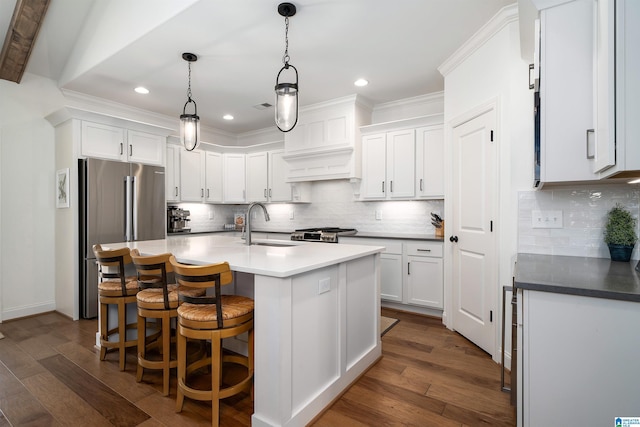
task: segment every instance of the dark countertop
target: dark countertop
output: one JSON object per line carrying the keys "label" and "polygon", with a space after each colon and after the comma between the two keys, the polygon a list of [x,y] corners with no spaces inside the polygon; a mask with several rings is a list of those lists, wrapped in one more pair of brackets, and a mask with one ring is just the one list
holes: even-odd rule
{"label": "dark countertop", "polygon": [[530,290],[583,296],[636,302],[640,302],[640,273],[635,270],[637,259],[630,262],[613,262],[609,259],[583,257],[525,254],[520,253],[517,257],[514,283],[516,288]]}

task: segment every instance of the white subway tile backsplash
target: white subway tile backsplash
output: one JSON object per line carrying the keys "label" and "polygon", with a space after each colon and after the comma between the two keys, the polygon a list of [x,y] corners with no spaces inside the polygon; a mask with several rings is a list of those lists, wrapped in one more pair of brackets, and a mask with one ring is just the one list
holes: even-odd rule
{"label": "white subway tile backsplash", "polygon": [[[562,187],[541,190],[523,191],[518,192],[518,252],[542,254],[564,255],[609,258],[608,248],[602,239],[607,212],[618,203],[626,207],[636,219],[640,217],[640,189],[638,185],[597,183],[588,185],[581,185],[570,188]],[[532,228],[532,210],[561,210],[563,214],[563,229],[544,229]],[[636,244],[632,258],[636,259],[640,258],[640,245]]]}
{"label": "white subway tile backsplash", "polygon": [[[316,181],[312,185],[312,204],[285,204],[276,203],[267,205],[271,221],[265,222],[260,211],[252,223],[257,229],[277,231],[291,231],[298,228],[329,226],[357,229],[364,232],[407,233],[429,234],[436,232],[431,223],[430,212],[444,216],[444,200],[414,201],[360,201],[355,198],[353,185],[345,180]],[[181,203],[180,207],[191,210],[190,223],[192,232],[197,232],[221,230],[225,223],[232,223],[234,213],[246,211],[248,205],[214,205],[194,203]],[[375,211],[382,211],[382,220],[376,220]],[[213,211],[213,219],[209,219],[209,213]],[[290,219],[292,211],[294,219]]]}

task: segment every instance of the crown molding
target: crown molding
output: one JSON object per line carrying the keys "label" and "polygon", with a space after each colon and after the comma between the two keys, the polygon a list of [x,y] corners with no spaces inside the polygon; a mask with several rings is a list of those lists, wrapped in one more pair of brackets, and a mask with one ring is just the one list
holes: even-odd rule
{"label": "crown molding", "polygon": [[438,67],[438,71],[445,77],[489,40],[510,23],[518,21],[518,10],[517,3],[515,3],[504,7],[497,13],[446,60]]}

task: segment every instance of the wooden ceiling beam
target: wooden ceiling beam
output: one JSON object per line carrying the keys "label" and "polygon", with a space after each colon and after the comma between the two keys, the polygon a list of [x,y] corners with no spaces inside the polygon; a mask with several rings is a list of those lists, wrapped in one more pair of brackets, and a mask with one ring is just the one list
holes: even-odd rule
{"label": "wooden ceiling beam", "polygon": [[28,60],[34,45],[48,7],[51,0],[17,0],[12,19],[6,34],[0,57],[0,79],[20,83],[22,77],[27,65]]}

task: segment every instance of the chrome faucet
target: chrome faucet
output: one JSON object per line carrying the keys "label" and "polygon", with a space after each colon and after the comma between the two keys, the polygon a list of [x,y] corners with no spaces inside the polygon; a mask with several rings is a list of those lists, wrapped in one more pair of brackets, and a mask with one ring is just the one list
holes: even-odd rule
{"label": "chrome faucet", "polygon": [[260,206],[264,213],[265,221],[269,221],[270,219],[269,215],[266,208],[262,203],[258,202],[254,202],[249,205],[247,211],[245,223],[246,223],[245,235],[245,239],[246,245],[251,245],[251,214],[252,208],[256,206]]}

